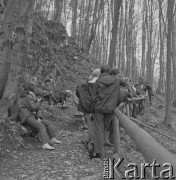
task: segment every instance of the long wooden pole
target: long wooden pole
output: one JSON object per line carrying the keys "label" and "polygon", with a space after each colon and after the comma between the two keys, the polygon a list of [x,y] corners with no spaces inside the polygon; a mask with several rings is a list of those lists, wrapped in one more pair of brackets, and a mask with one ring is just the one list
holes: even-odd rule
{"label": "long wooden pole", "polygon": [[117,117],[115,116],[114,115],[113,124],[113,132],[114,146],[114,153],[117,153],[119,156],[120,150],[120,134],[119,129],[120,131],[119,122],[119,121]]}
{"label": "long wooden pole", "polygon": [[156,159],[156,162],[160,164],[160,167],[157,167],[156,170],[156,175],[158,175],[159,177],[160,172],[164,169],[163,166],[165,163],[169,163],[173,168],[173,174],[176,178],[176,155],[171,153],[167,149],[162,146],[149,135],[149,134],[134,123],[117,108],[114,111],[119,121],[120,125],[120,126],[124,128],[126,132],[131,138],[135,143],[147,162],[150,164],[152,164]]}

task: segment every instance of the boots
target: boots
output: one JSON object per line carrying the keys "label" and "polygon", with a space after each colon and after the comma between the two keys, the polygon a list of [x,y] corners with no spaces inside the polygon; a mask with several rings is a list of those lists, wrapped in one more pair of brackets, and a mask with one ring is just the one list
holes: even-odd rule
{"label": "boots", "polygon": [[51,146],[47,143],[45,143],[42,147],[42,149],[47,150],[54,150],[54,147]]}

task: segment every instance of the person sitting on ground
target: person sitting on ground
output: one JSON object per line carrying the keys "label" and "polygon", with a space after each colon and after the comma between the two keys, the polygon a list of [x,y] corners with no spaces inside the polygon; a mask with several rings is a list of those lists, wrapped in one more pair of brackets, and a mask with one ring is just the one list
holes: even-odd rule
{"label": "person sitting on ground", "polygon": [[46,81],[45,79],[45,84],[43,88],[44,90],[45,95],[44,93],[44,100],[45,98],[48,102],[48,105],[53,105],[57,103],[57,101],[53,93],[53,88],[51,82],[52,84],[52,80],[51,79],[47,79]]}
{"label": "person sitting on ground", "polygon": [[[39,109],[41,105],[42,95],[43,97],[43,91],[40,89],[35,89],[33,92],[31,88],[31,90],[24,100],[23,99],[21,103],[21,107],[19,110],[19,118],[21,122],[21,124],[30,126],[31,127],[35,129],[39,134],[39,136],[43,145],[42,146],[43,149],[49,150],[53,150],[55,148],[51,146],[50,147],[49,143],[61,143],[61,141],[58,141],[56,138],[55,133],[52,127],[50,122],[46,120],[37,119],[37,112]],[[50,138],[50,140],[48,139]],[[49,135],[49,138],[48,137]]]}

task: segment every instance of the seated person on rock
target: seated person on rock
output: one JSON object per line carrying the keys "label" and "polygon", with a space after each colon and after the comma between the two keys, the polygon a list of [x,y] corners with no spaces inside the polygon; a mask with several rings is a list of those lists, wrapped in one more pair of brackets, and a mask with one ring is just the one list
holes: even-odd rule
{"label": "seated person on rock", "polygon": [[66,105],[66,101],[67,93],[65,90],[61,90],[59,93],[59,97],[58,102],[62,104],[62,108],[67,107],[69,106]]}
{"label": "seated person on rock", "polygon": [[43,143],[42,148],[45,149],[52,150],[55,148],[51,146],[50,147],[49,143],[62,143],[56,139],[55,133],[50,122],[46,120],[37,119],[36,114],[39,109],[41,105],[41,97],[43,96],[43,92],[42,90],[37,88],[33,91],[29,91],[28,95],[26,97],[21,103],[21,107],[19,110],[19,118],[21,122],[22,125],[27,125],[35,129],[38,133],[42,143]]}

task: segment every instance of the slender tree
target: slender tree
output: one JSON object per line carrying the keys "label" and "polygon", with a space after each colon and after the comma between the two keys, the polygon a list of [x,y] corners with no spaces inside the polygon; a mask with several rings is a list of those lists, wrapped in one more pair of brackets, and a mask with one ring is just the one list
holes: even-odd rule
{"label": "slender tree", "polygon": [[173,86],[174,84],[173,93],[173,99],[172,103],[173,107],[176,107],[176,50],[175,52],[176,46],[176,23],[175,25],[176,21],[176,17],[174,17],[173,30],[172,39],[173,55],[172,61],[173,63]]}
{"label": "slender tree", "polygon": [[76,38],[76,34],[77,28],[76,30],[77,20],[77,12],[78,0],[72,0],[71,5],[72,3],[72,24],[71,31],[71,35],[75,40]]}
{"label": "slender tree", "polygon": [[167,66],[166,77],[166,111],[164,121],[164,125],[165,123],[167,127],[168,126],[170,125],[171,116],[170,118],[171,112],[171,67],[172,51],[171,53],[172,47],[172,32],[173,16],[173,12],[174,4],[175,0],[170,0],[168,1],[167,16],[168,20],[167,31],[167,63],[166,68]]}
{"label": "slender tree", "polygon": [[118,0],[114,1],[114,13],[113,20],[112,35],[110,47],[110,51],[108,64],[109,64],[112,68],[115,61],[116,55],[116,49],[117,37],[118,25],[119,19],[120,9],[122,2],[122,0],[120,0],[116,1]]}

